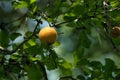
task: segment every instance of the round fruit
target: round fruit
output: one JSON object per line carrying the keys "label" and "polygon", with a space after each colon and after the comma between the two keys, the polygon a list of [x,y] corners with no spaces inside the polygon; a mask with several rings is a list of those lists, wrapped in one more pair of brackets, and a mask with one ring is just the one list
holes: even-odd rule
{"label": "round fruit", "polygon": [[111,31],[113,37],[119,37],[120,35],[120,27],[113,27],[112,29],[112,33]]}
{"label": "round fruit", "polygon": [[55,42],[57,37],[57,33],[55,29],[52,27],[45,27],[40,30],[38,35],[40,40],[42,41],[40,42],[47,43],[51,43]]}

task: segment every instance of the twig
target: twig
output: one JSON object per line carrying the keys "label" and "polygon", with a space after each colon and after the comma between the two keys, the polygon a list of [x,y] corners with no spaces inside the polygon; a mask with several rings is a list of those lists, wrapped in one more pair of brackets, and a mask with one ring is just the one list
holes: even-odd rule
{"label": "twig", "polygon": [[105,24],[104,28],[105,26],[106,34],[111,43],[113,47],[114,50],[115,48],[118,52],[119,50],[114,43],[111,37],[111,23],[110,25],[111,21],[110,23],[110,18],[107,13],[107,1],[105,0],[103,0],[103,4],[104,14],[104,18],[106,19],[106,23],[103,24]]}
{"label": "twig", "polygon": [[68,23],[73,21],[77,19],[78,18],[67,21],[62,22],[54,24],[53,26],[57,26]]}
{"label": "twig", "polygon": [[35,34],[36,32],[37,27],[39,24],[39,22],[37,22],[37,24],[34,29],[33,33],[27,38],[19,45],[12,51],[11,51],[10,55],[11,54],[15,52],[20,48],[24,45],[23,44],[30,40]]}

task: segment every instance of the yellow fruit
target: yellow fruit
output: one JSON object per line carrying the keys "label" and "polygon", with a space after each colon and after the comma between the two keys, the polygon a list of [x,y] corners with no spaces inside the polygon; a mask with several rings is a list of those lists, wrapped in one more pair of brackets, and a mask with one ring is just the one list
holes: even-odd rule
{"label": "yellow fruit", "polygon": [[57,33],[55,29],[52,27],[45,27],[40,30],[38,35],[40,40],[41,40],[42,43],[51,43],[55,42],[57,37]]}
{"label": "yellow fruit", "polygon": [[113,27],[111,33],[112,33],[112,37],[119,37],[120,35],[120,27],[115,27],[117,26]]}

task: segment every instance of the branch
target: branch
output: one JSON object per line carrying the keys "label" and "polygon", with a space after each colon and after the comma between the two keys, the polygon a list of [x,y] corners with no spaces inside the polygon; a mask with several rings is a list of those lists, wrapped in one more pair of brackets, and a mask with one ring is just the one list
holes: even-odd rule
{"label": "branch", "polygon": [[37,26],[39,25],[39,21],[37,21],[37,25],[36,25],[32,34],[27,38],[19,45],[12,51],[11,51],[10,55],[11,54],[15,52],[20,48],[24,45],[23,44],[30,40],[36,33]]}
{"label": "branch", "polygon": [[106,34],[111,43],[113,47],[114,50],[115,48],[118,52],[119,50],[116,46],[111,37],[111,29],[112,27],[110,23],[111,23],[110,18],[107,13],[108,12],[107,8],[107,4],[108,5],[106,0],[103,0],[103,5],[104,13],[104,17],[106,21],[104,24],[106,32]]}

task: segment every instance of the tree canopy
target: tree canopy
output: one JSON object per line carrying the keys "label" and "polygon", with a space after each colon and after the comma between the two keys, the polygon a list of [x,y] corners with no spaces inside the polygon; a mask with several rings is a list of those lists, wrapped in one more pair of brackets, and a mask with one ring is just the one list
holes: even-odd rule
{"label": "tree canopy", "polygon": [[[0,0],[0,80],[51,80],[55,79],[56,80],[119,80],[120,78],[120,58],[119,60],[120,54],[120,0]],[[38,34],[41,29],[47,26],[54,27],[57,32],[57,39],[54,43],[48,44],[42,43],[39,38]],[[52,79],[51,74],[55,75]]]}

